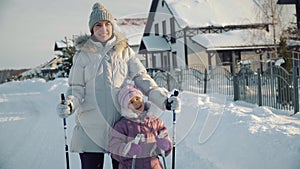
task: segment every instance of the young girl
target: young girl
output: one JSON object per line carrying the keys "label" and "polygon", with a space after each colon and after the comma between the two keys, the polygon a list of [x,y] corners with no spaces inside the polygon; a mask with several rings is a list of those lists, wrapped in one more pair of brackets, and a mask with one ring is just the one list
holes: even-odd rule
{"label": "young girl", "polygon": [[136,169],[161,169],[163,168],[158,156],[163,154],[168,155],[171,151],[172,147],[172,143],[168,136],[167,128],[165,127],[164,123],[151,112],[151,106],[150,102],[144,102],[142,93],[132,85],[127,85],[121,89],[118,95],[118,100],[121,107],[121,119],[115,124],[114,129],[111,134],[110,143],[110,152],[112,153],[112,157],[118,161],[119,161],[119,169],[124,169],[131,168],[133,164]]}

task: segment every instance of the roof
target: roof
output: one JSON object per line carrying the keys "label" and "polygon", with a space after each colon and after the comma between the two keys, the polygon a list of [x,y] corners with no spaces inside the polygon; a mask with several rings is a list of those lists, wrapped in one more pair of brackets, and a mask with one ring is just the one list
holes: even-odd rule
{"label": "roof", "polygon": [[[257,16],[259,13],[258,11],[260,10],[259,5],[256,0],[196,0],[166,0],[166,1],[174,16],[177,17],[177,20],[182,27],[188,26],[191,27],[203,27],[212,25],[216,26],[235,25],[249,24],[262,23]],[[195,14],[198,14],[198,17],[195,17]]]}
{"label": "roof", "polygon": [[165,38],[158,36],[146,36],[148,37],[143,37],[142,42],[142,43],[145,47],[148,52],[155,52],[166,51],[170,51],[171,49],[171,48],[169,44]]}
{"label": "roof", "polygon": [[277,3],[278,4],[296,4],[297,3],[296,0],[278,0]]}
{"label": "roof", "polygon": [[67,40],[67,42],[62,40],[60,41],[56,41],[54,47],[54,51],[60,51],[64,48],[70,47],[74,46],[74,44],[72,40]]}
{"label": "roof", "polygon": [[250,49],[260,47],[266,48],[264,47],[272,45],[274,44],[273,39],[271,33],[267,32],[263,30],[235,30],[233,31],[225,32],[221,33],[201,34],[192,37],[192,40],[196,41],[198,43],[209,50],[220,50],[241,48],[246,49]]}
{"label": "roof", "polygon": [[147,18],[120,18],[122,19],[118,19],[117,24],[122,33],[128,38],[128,42],[130,46],[139,45],[141,41],[146,23],[147,23]]}
{"label": "roof", "polygon": [[300,41],[298,40],[287,40],[287,45],[290,46],[300,46]]}

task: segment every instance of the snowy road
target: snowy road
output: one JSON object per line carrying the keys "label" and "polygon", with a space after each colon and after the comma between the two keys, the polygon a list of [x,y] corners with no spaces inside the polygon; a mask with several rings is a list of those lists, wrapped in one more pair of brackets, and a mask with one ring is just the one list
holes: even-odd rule
{"label": "snowy road", "polygon": [[57,118],[55,109],[53,92],[46,88],[40,88],[44,86],[38,86],[34,87],[35,83],[26,85],[33,85],[33,88],[23,88],[10,86],[9,89],[13,88],[16,90],[6,90],[6,88],[1,88],[0,103],[1,110],[0,111],[0,131],[1,135],[0,142],[1,147],[0,164],[0,169],[53,169],[53,163],[60,168],[64,168],[64,148],[63,125],[61,119]]}
{"label": "snowy road", "polygon": [[[6,94],[6,96],[1,103],[1,117],[0,130],[1,134],[0,145],[6,145],[1,147],[1,154],[0,158],[1,168],[10,169],[17,169],[20,165],[24,168],[52,168],[46,166],[51,166],[55,161],[60,152],[53,151],[53,144],[47,144],[50,143],[58,143],[62,141],[60,136],[58,136],[56,131],[58,130],[57,119],[49,111],[44,109],[41,101],[40,94],[20,93],[16,93],[12,94]],[[46,158],[38,158],[43,156]],[[53,159],[49,159],[49,157],[53,157]],[[49,123],[51,120],[53,124]]]}
{"label": "snowy road", "polygon": [[[219,100],[219,96],[200,95],[184,92],[180,96],[183,104],[181,114],[177,116],[176,131],[176,169],[193,168],[214,169],[300,169],[300,115],[289,117],[287,112],[277,110],[245,103]],[[60,93],[65,92],[67,85],[67,79],[58,79],[54,81],[46,82],[40,79],[35,79],[21,82],[13,82],[0,85],[0,169],[65,169],[64,134],[62,119],[58,118],[55,108],[60,98]],[[163,113],[158,116],[163,119],[172,138],[172,113]],[[80,169],[78,154],[70,152],[70,163],[71,169]],[[68,142],[70,140],[74,123],[74,115],[68,118]],[[105,168],[111,169],[110,160],[106,155]],[[166,159],[168,168],[171,168],[171,155]]]}

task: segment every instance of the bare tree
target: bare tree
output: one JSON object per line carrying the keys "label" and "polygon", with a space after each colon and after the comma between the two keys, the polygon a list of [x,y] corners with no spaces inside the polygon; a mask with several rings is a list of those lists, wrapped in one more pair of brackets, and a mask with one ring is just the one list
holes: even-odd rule
{"label": "bare tree", "polygon": [[259,6],[260,10],[258,13],[258,17],[265,23],[270,23],[271,25],[271,32],[272,30],[274,44],[278,44],[278,43],[283,31],[292,25],[292,24],[296,19],[295,14],[296,12],[294,6],[286,5],[278,5],[277,2],[279,0],[254,0],[258,6]]}

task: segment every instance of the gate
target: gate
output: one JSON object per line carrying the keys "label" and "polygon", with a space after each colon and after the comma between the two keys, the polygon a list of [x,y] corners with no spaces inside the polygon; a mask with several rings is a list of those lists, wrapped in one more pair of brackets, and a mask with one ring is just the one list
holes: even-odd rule
{"label": "gate", "polygon": [[176,88],[176,89],[198,93],[218,93],[226,95],[233,96],[233,77],[229,71],[221,66],[217,66],[208,72],[205,68],[203,72],[196,68],[189,68],[172,72],[158,72],[152,77],[160,87],[164,87],[170,91]]}
{"label": "gate", "polygon": [[278,109],[288,110],[292,110],[294,106],[294,93],[293,74],[288,73],[285,69],[279,66],[270,65],[266,71],[261,74],[259,69],[255,72],[243,69],[237,74],[238,92],[239,90],[238,100],[243,100],[250,103],[257,104],[260,106],[267,106],[272,107]]}
{"label": "gate", "polygon": [[208,78],[207,83],[208,89],[207,87],[208,93],[218,93],[223,94],[229,96],[233,96],[233,77],[231,73],[225,68],[222,66],[215,66],[208,74]]}

